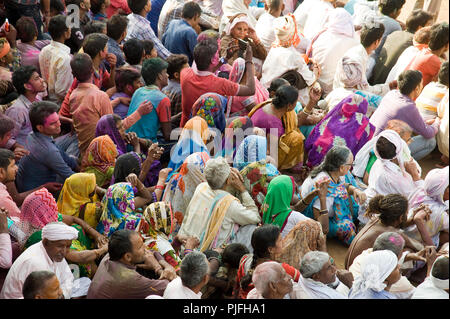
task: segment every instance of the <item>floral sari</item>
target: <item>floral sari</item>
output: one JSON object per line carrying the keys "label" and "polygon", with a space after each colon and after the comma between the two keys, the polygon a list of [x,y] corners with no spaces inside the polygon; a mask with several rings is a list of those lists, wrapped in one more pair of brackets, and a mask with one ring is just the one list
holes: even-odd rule
{"label": "floral sari", "polygon": [[202,118],[207,121],[208,126],[212,128],[216,128],[222,132],[224,131],[226,125],[225,114],[225,108],[227,104],[227,99],[219,94],[213,93],[205,93],[197,99],[192,108],[192,112],[191,117],[198,116]]}

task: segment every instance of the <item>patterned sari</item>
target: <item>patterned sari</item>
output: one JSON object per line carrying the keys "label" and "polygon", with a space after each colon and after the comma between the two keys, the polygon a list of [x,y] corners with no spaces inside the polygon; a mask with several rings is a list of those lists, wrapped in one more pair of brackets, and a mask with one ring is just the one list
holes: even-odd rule
{"label": "patterned sari", "polygon": [[208,126],[212,128],[216,128],[222,132],[224,131],[226,125],[225,114],[225,108],[227,104],[227,99],[219,94],[213,93],[205,93],[197,99],[192,108],[191,118],[195,116],[199,116],[207,122]]}
{"label": "patterned sari", "polygon": [[222,140],[222,146],[223,150],[221,155],[226,158],[228,162],[232,162],[237,150],[245,137],[248,135],[253,135],[253,123],[249,117],[245,116],[246,117],[239,117],[230,122],[226,129],[225,128],[224,136]]}
{"label": "patterned sari", "polygon": [[102,234],[109,237],[117,230],[122,229],[126,229],[135,230],[142,218],[142,214],[135,212],[135,200],[134,202],[135,195],[132,187],[130,183],[118,183],[109,187],[105,195],[102,200],[103,211],[97,226],[97,231]]}
{"label": "patterned sari", "polygon": [[82,172],[91,173],[95,174],[97,185],[101,187],[107,187],[109,184],[113,175],[114,167],[118,154],[116,146],[108,135],[102,135],[104,136],[99,136],[92,140],[82,160]]}

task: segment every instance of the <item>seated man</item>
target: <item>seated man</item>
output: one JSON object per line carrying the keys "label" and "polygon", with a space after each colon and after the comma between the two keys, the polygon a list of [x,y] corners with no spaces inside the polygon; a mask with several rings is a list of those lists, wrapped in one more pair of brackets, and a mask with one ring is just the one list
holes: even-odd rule
{"label": "seated man", "polygon": [[[102,260],[96,272],[88,291],[87,299],[143,299],[150,295],[157,295],[162,296],[168,283],[166,279],[173,280],[176,276],[174,269],[162,260],[158,262],[151,251],[146,250],[142,239],[137,232],[126,229],[114,231],[109,240],[108,247],[108,253]],[[159,280],[155,280],[144,277],[136,271],[136,266],[144,263],[145,269],[152,270],[160,276]],[[164,270],[160,264],[166,265]]]}
{"label": "seated man", "polygon": [[87,290],[85,285],[80,286],[80,279],[74,280],[74,277],[65,258],[66,253],[69,251],[72,241],[78,237],[78,232],[75,228],[68,226],[61,222],[52,222],[43,227],[42,232],[42,240],[26,249],[15,261],[9,271],[0,294],[0,299],[18,299],[23,297],[22,292],[23,285],[28,275],[34,271],[41,270],[47,270],[55,273],[60,283],[65,298],[68,299],[79,290]]}
{"label": "seated man", "polygon": [[29,151],[25,149],[23,145],[21,145],[15,141],[11,138],[15,125],[13,120],[4,114],[0,114],[0,148],[5,148],[10,150],[14,152],[15,158],[17,161],[21,158],[29,153]]}
{"label": "seated man", "polygon": [[[425,261],[425,258],[419,256],[415,253],[412,253],[408,251],[403,251],[405,244],[403,237],[398,232],[385,232],[378,236],[373,245],[373,248],[368,248],[355,258],[349,268],[349,270],[355,278],[360,275],[361,269],[361,264],[364,258],[373,251],[384,250],[390,250],[398,256],[400,265],[410,260],[418,260]],[[392,285],[389,291],[399,299],[410,299],[415,291],[415,288],[404,275],[402,276],[399,281]]]}
{"label": "seated man", "polygon": [[292,278],[286,272],[279,262],[269,261],[260,264],[255,269],[252,276],[252,281],[255,287],[247,294],[247,299],[283,299],[288,294],[292,292],[293,288]]}
{"label": "seated man", "polygon": [[189,1],[184,4],[182,11],[182,19],[175,19],[170,22],[167,29],[162,37],[162,41],[165,47],[174,54],[183,54],[187,56],[189,60],[189,65],[192,65],[193,61],[193,54],[195,46],[197,43],[197,34],[196,30],[200,29],[199,24],[200,16],[202,11],[199,5],[193,1]]}
{"label": "seated man", "polygon": [[23,285],[22,292],[24,299],[64,299],[64,295],[57,277],[53,272],[45,270],[38,271],[34,271],[29,274],[25,280]]}
{"label": "seated man", "polygon": [[111,53],[115,55],[117,59],[116,66],[118,68],[125,64],[125,57],[120,45],[125,37],[126,35],[128,20],[125,16],[117,14],[112,16],[107,23],[108,49],[108,53]]}
{"label": "seated man", "polygon": [[370,119],[370,121],[376,128],[374,136],[378,135],[385,129],[387,122],[393,119],[397,119],[403,121],[409,125],[417,135],[413,137],[409,147],[413,158],[418,161],[433,151],[436,145],[435,135],[437,134],[440,123],[439,118],[433,120],[425,121],[420,114],[414,101],[415,101],[422,91],[422,76],[420,71],[408,70],[401,73],[398,79],[398,90],[394,90],[385,95],[379,106]]}
{"label": "seated man", "polygon": [[[116,86],[116,93],[113,94],[110,99],[113,101],[120,97],[121,101],[117,106],[113,108],[114,113],[120,116],[122,120],[126,118],[128,112],[129,106],[129,102],[135,91],[140,88],[143,84],[141,80],[141,76],[140,72],[131,67],[124,67],[119,68],[116,72],[116,76],[115,80]],[[124,99],[124,101],[121,100]]]}
{"label": "seated man", "polygon": [[209,264],[207,258],[203,253],[194,251],[186,255],[182,260],[180,267],[179,277],[170,282],[167,286],[163,296],[166,299],[201,299],[201,289],[208,283],[209,277]]}
{"label": "seated man", "polygon": [[332,258],[326,252],[312,251],[303,256],[300,266],[300,270],[301,276],[299,281],[294,287],[294,292],[296,296],[296,299],[347,299],[348,292],[352,285],[353,280],[353,276],[347,271],[337,269]]}
{"label": "seated man", "polygon": [[171,121],[170,100],[165,94],[161,92],[161,89],[166,86],[168,81],[167,70],[168,64],[160,58],[152,58],[144,61],[142,71],[142,75],[146,85],[136,90],[133,95],[128,110],[128,116],[136,111],[140,104],[148,100],[153,106],[153,110],[149,113],[145,115],[129,128],[128,132],[135,132],[139,138],[151,139],[153,143],[158,142],[158,132],[160,128],[163,136],[161,143],[163,145],[170,141],[171,125]]}
{"label": "seated man", "polygon": [[17,175],[16,182],[17,188],[19,192],[23,192],[28,191],[48,182],[58,182],[63,183],[65,179],[73,174],[78,168],[77,160],[73,157],[69,156],[56,145],[53,136],[57,135],[61,132],[59,117],[57,113],[58,108],[56,104],[48,101],[35,102],[30,109],[29,116],[33,131],[28,137],[27,142],[30,154],[21,159]]}
{"label": "seated man", "polygon": [[[231,239],[231,242],[240,242],[249,248],[250,244],[250,237],[255,227],[261,220],[258,210],[252,198],[246,189],[239,173],[235,168],[231,168],[223,157],[217,157],[208,161],[204,171],[206,181],[198,185],[188,206],[179,233],[180,235],[195,236],[200,239],[200,250],[203,251],[220,247]],[[228,190],[241,193],[242,203],[235,197],[228,192]],[[238,232],[232,231],[240,225]],[[235,232],[235,236],[231,238],[232,232]]]}
{"label": "seated man", "polygon": [[123,46],[123,50],[126,63],[124,65],[128,67],[129,66],[130,66],[136,69],[137,71],[141,72],[142,70],[142,64],[144,56],[144,51],[143,42],[144,41],[133,38],[126,41]]}
{"label": "seated man", "polygon": [[448,255],[438,257],[433,264],[431,270],[432,271],[428,270],[428,275],[424,282],[417,287],[412,299],[449,299],[449,259]]}
{"label": "seated man", "polygon": [[12,133],[10,144],[16,142],[26,147],[26,142],[28,134],[32,132],[31,124],[30,122],[28,113],[32,103],[40,100],[38,93],[46,91],[46,85],[43,79],[42,79],[34,66],[23,66],[13,72],[12,79],[13,83],[20,95],[16,101],[5,111],[5,114],[15,122],[15,127]]}
{"label": "seated man", "polygon": [[8,213],[8,217],[14,220],[19,221],[21,211],[13,200],[8,191],[5,185],[6,183],[15,181],[16,174],[18,169],[14,157],[14,153],[9,150],[0,148],[0,208],[5,209]]}

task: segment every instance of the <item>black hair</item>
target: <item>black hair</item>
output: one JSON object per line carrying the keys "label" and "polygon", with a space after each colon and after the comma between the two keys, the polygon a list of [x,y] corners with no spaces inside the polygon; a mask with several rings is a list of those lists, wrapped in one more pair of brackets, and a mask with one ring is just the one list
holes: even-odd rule
{"label": "black hair", "polygon": [[377,41],[382,38],[383,35],[385,30],[384,26],[381,22],[378,27],[370,28],[369,28],[365,26],[361,29],[360,36],[361,44],[365,47],[363,48],[367,48]]}
{"label": "black hair", "polygon": [[109,20],[108,18],[107,27],[107,36],[113,39],[114,40],[119,40],[121,36],[125,31],[127,28],[128,23],[128,19],[126,16],[118,14],[114,14]]}
{"label": "black hair", "polygon": [[272,103],[275,107],[277,109],[281,109],[289,105],[296,103],[298,99],[298,90],[294,87],[290,85],[283,85],[276,90],[274,98],[273,97]]}
{"label": "black hair", "polygon": [[445,61],[441,66],[438,75],[438,82],[448,87],[449,85],[449,61]]}
{"label": "black hair", "polygon": [[52,272],[44,270],[34,271],[29,274],[26,278],[23,284],[22,292],[24,299],[35,299],[36,295],[40,293],[45,286],[48,281],[56,276],[56,274]]}
{"label": "black hair", "polygon": [[80,4],[84,1],[82,0],[65,0],[66,7],[67,6],[72,4],[74,5],[78,5],[76,6],[80,7]]}
{"label": "black hair", "polygon": [[86,53],[93,59],[102,51],[104,50],[107,44],[108,40],[108,36],[104,34],[100,33],[92,33],[85,37],[85,38],[82,45],[84,53]]}
{"label": "black hair", "polygon": [[250,253],[249,252],[248,248],[244,245],[240,243],[233,243],[226,246],[223,251],[221,257],[223,263],[227,263],[231,268],[238,269],[241,258],[246,254]]}
{"label": "black hair", "polygon": [[168,63],[162,59],[158,57],[154,58],[152,58],[145,60],[143,64],[141,73],[146,85],[150,85],[154,84],[158,76],[162,71],[168,67]]}
{"label": "black hair", "polygon": [[53,40],[55,40],[60,39],[63,35],[63,34],[69,30],[66,23],[66,16],[62,15],[56,15],[50,19],[48,27],[48,31]]}
{"label": "black hair", "polygon": [[117,92],[123,92],[126,86],[129,85],[133,85],[133,84],[136,80],[140,79],[141,75],[136,69],[129,67],[122,67],[116,70],[115,81]]}
{"label": "black hair", "polygon": [[326,154],[324,159],[321,164],[316,167],[312,170],[310,174],[311,178],[315,178],[319,173],[324,172],[328,172],[328,173],[337,171],[342,165],[346,164],[348,158],[351,153],[351,151],[348,147],[344,146],[336,145],[331,148]]}
{"label": "black hair", "polygon": [[133,248],[131,240],[131,235],[136,234],[137,236],[137,233],[128,229],[121,229],[114,232],[109,239],[108,245],[108,249],[109,257],[111,261],[117,261],[121,259],[126,253],[132,252]]}
{"label": "black hair", "polygon": [[28,66],[22,66],[15,70],[12,75],[12,81],[14,86],[19,94],[25,94],[26,90],[24,86],[31,78],[34,72],[38,72],[36,67],[31,65],[26,65]]}
{"label": "black hair", "polygon": [[376,149],[381,158],[389,160],[394,158],[396,154],[396,148],[394,144],[389,141],[389,140],[382,136],[381,136],[376,143]]}
{"label": "black hair", "polygon": [[398,88],[401,93],[405,95],[408,95],[415,90],[422,80],[422,74],[420,71],[416,70],[406,70],[401,73],[398,78]]}
{"label": "black hair", "polygon": [[383,15],[385,15],[389,16],[397,10],[400,10],[403,6],[405,2],[405,0],[379,0],[379,4],[378,4],[380,11]]}
{"label": "black hair", "polygon": [[11,161],[11,160],[15,159],[15,157],[14,153],[10,150],[2,148],[0,148],[0,168],[2,168],[6,170],[9,165],[10,165]]}
{"label": "black hair", "polygon": [[100,12],[102,6],[105,2],[107,0],[90,0],[91,6],[91,8],[90,9],[93,14],[96,14]]}
{"label": "black hair", "polygon": [[93,72],[94,72],[92,60],[90,56],[86,53],[78,53],[73,56],[73,57],[70,63],[71,68],[74,76],[79,82],[85,82],[89,80]]}
{"label": "black hair", "polygon": [[56,10],[55,11],[59,14],[63,14],[65,10],[64,4],[60,1],[62,0],[50,0],[50,9]]}
{"label": "black hair", "polygon": [[6,115],[1,113],[0,114],[0,138],[2,138],[6,135],[5,134],[13,130],[14,128],[14,121]]}
{"label": "black hair", "polygon": [[131,65],[135,65],[140,64],[143,56],[144,50],[142,40],[139,40],[135,38],[131,38],[125,42],[123,46],[123,51],[127,62]]}
{"label": "black hair", "polygon": [[218,49],[217,43],[210,39],[206,39],[201,41],[195,46],[194,51],[194,60],[199,71],[204,71],[208,70],[212,60],[216,53]]}
{"label": "black hair", "polygon": [[413,11],[406,21],[406,28],[408,32],[415,33],[420,27],[424,27],[428,22],[429,21],[433,19],[433,15],[423,10],[418,9]]}
{"label": "black hair", "polygon": [[169,78],[170,79],[174,79],[174,75],[176,72],[180,73],[183,66],[183,65],[188,64],[188,59],[186,55],[182,54],[172,54],[165,60],[168,64],[167,71]]}
{"label": "black hair", "polygon": [[21,40],[22,43],[27,43],[33,41],[35,37],[37,37],[38,33],[37,26],[36,28],[36,23],[32,17],[24,16],[23,16],[18,19],[16,24],[17,34],[17,38]]}
{"label": "black hair", "polygon": [[133,13],[138,14],[142,11],[147,4],[149,0],[127,0],[127,2],[128,6]]}
{"label": "black hair", "polygon": [[39,132],[37,128],[38,125],[44,125],[45,119],[50,115],[58,111],[58,105],[52,102],[48,101],[39,101],[37,102],[33,102],[31,108],[30,106],[29,116],[33,131],[35,132]]}
{"label": "black hair", "polygon": [[442,23],[435,25],[432,26],[429,44],[429,49],[433,51],[442,49],[444,47],[449,43],[449,24],[445,22],[442,22]]}
{"label": "black hair", "polygon": [[282,78],[288,81],[290,85],[300,90],[305,89],[303,88],[309,87],[301,74],[295,70],[288,70],[280,76]]}
{"label": "black hair", "polygon": [[269,9],[279,9],[283,3],[283,1],[281,0],[273,0],[268,2],[271,2],[267,4],[267,0],[266,3]]}
{"label": "black hair", "polygon": [[435,261],[432,268],[431,275],[436,278],[442,280],[448,280],[449,278],[449,257],[447,256],[443,256],[443,258],[441,257]]}
{"label": "black hair", "polygon": [[104,30],[107,29],[107,25],[105,22],[93,20],[94,21],[89,21],[84,27],[83,31],[84,33],[84,37],[86,37],[90,34],[96,33],[100,33],[104,34]]}
{"label": "black hair", "polygon": [[385,196],[379,195],[372,198],[369,202],[367,211],[366,216],[370,218],[374,215],[378,215],[382,223],[387,226],[391,226],[395,224],[400,218],[408,212],[408,202],[407,198],[400,194],[389,194]]}
{"label": "black hair", "polygon": [[193,1],[189,1],[184,4],[182,10],[182,18],[187,19],[191,19],[195,17],[196,16],[200,16],[202,12],[202,10],[200,6],[195,2]]}
{"label": "black hair", "polygon": [[144,51],[144,55],[149,55],[153,49],[154,47],[154,42],[152,40],[146,39],[147,40],[142,40]]}
{"label": "black hair", "polygon": [[284,85],[289,85],[290,83],[286,79],[282,78],[275,78],[271,83],[269,89],[268,87],[268,92],[271,93],[275,93],[278,88]]}
{"label": "black hair", "polygon": [[254,250],[253,255],[253,259],[251,264],[250,269],[246,275],[242,278],[240,284],[242,289],[245,290],[249,287],[248,286],[252,281],[252,275],[257,263],[258,259],[265,258],[269,258],[270,256],[269,248],[275,246],[277,241],[280,234],[280,229],[277,225],[269,224],[265,224],[260,227],[256,228],[253,233],[251,239],[251,244]]}

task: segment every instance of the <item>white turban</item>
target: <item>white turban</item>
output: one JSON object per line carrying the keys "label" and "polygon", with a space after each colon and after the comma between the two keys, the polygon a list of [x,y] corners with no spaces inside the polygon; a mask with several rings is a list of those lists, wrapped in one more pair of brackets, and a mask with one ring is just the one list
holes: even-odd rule
{"label": "white turban", "polygon": [[398,265],[398,258],[391,250],[381,250],[379,251],[375,251],[368,255],[361,263],[361,275],[355,278],[352,288],[355,293],[371,289],[379,292],[385,289],[386,285],[384,282]]}
{"label": "white turban", "polygon": [[336,72],[336,76],[339,83],[338,87],[351,88],[357,87],[357,88],[361,87],[366,83],[363,81],[363,77],[365,70],[363,70],[361,63],[348,56],[344,56],[338,64]]}
{"label": "white turban", "polygon": [[44,239],[45,238],[51,241],[66,240],[74,240],[78,238],[78,231],[74,228],[67,225],[61,222],[55,222],[47,224],[43,227],[42,232],[42,238]]}
{"label": "white turban", "polygon": [[355,34],[355,31],[352,17],[348,11],[343,8],[335,8],[330,14],[326,27],[330,32],[344,35],[348,37],[353,38]]}

